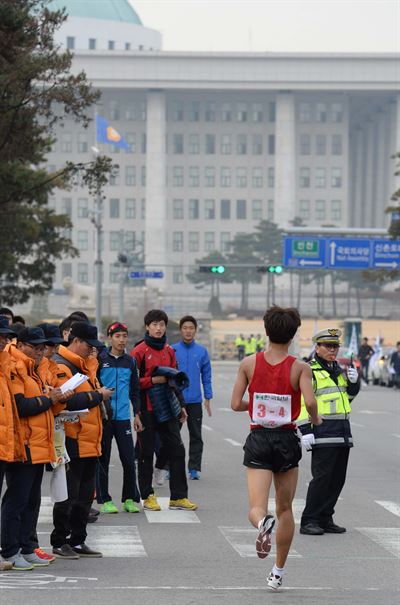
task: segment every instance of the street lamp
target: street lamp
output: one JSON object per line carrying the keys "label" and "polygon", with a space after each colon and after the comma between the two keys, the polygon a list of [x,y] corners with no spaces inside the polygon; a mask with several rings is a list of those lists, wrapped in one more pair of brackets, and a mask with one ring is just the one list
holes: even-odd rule
{"label": "street lamp", "polygon": [[[96,231],[96,252],[94,264],[95,270],[95,322],[99,332],[99,334],[102,330],[102,270],[103,266],[101,246],[102,223],[101,194],[98,189],[94,201],[94,210],[92,222],[94,224]],[[99,157],[100,151],[97,147],[93,146],[92,145],[91,150],[95,158]]]}

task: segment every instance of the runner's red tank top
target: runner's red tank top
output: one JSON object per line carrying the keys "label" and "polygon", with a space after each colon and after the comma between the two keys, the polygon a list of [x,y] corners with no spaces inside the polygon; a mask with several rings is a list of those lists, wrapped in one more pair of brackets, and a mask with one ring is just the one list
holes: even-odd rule
{"label": "runner's red tank top", "polygon": [[249,413],[251,421],[250,428],[276,428],[291,429],[295,428],[294,420],[299,416],[301,405],[301,390],[294,391],[290,381],[290,374],[292,366],[296,358],[289,355],[281,363],[274,365],[269,364],[264,357],[264,352],[258,352],[256,356],[256,362],[253,376],[248,388],[249,394]]}

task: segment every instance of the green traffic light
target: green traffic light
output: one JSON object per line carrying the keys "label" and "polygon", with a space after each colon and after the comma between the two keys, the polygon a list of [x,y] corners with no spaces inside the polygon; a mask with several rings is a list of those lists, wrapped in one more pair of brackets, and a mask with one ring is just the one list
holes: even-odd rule
{"label": "green traffic light", "polygon": [[280,274],[283,272],[283,267],[279,265],[275,267],[275,273]]}
{"label": "green traffic light", "polygon": [[211,267],[211,272],[215,273],[222,274],[225,272],[225,267],[223,266],[215,266]]}
{"label": "green traffic light", "polygon": [[268,267],[268,272],[271,273],[281,274],[283,271],[283,267],[280,265],[274,265]]}

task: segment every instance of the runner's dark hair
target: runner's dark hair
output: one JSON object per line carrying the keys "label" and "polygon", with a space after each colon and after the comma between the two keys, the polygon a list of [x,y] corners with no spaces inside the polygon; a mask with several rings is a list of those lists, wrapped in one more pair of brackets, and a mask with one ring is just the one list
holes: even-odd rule
{"label": "runner's dark hair", "polygon": [[284,308],[274,305],[266,311],[263,320],[266,333],[270,341],[277,344],[286,344],[293,338],[301,322],[299,311],[295,308]]}
{"label": "runner's dark hair", "polygon": [[157,309],[153,309],[149,311],[145,314],[144,321],[145,326],[147,326],[151,323],[155,321],[164,321],[167,326],[168,324],[168,317],[166,313],[162,310]]}
{"label": "runner's dark hair", "polygon": [[190,315],[185,315],[187,316],[182,317],[179,322],[179,328],[181,328],[184,323],[187,322],[188,322],[192,323],[195,327],[197,330],[198,325],[196,320],[194,317]]}

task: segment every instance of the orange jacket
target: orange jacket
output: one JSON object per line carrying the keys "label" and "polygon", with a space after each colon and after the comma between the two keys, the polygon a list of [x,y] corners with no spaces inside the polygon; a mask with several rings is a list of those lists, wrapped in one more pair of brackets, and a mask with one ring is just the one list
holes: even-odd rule
{"label": "orange jacket", "polygon": [[[79,458],[96,457],[101,456],[102,422],[99,405],[89,410],[85,415],[80,417],[79,422],[75,423],[65,423],[65,429],[66,437],[75,440],[73,447],[67,443],[69,456],[74,457],[75,453]],[[98,364],[97,360],[93,357],[83,358],[73,353],[66,346],[60,345],[58,353],[76,367],[80,373],[85,374],[90,379],[75,389],[76,393],[87,392],[90,402],[93,398],[92,393],[101,387],[96,375]],[[62,363],[58,363],[58,386],[66,382],[73,375],[70,368]]]}
{"label": "orange jacket", "polygon": [[20,422],[13,394],[12,395],[11,372],[14,365],[13,361],[9,354],[5,351],[1,351],[0,354],[0,460],[8,462],[22,461],[26,460],[26,455],[22,437]]}
{"label": "orange jacket", "polygon": [[34,361],[27,356],[13,344],[9,348],[9,353],[16,363],[11,373],[12,385],[12,391],[15,396],[20,394],[27,398],[37,398],[38,408],[44,407],[44,411],[31,416],[20,417],[21,434],[27,455],[28,461],[34,464],[47,463],[55,460],[54,439],[54,420],[52,410],[47,407],[41,396],[45,395],[48,390],[41,376],[43,370],[42,363],[35,371]]}
{"label": "orange jacket", "polygon": [[[44,383],[50,387],[55,388],[59,387],[59,380],[57,376],[59,369],[57,363],[50,358],[50,359],[44,357],[38,368],[41,377]],[[51,409],[54,416],[56,416],[66,408],[66,403],[58,402],[53,405]]]}

